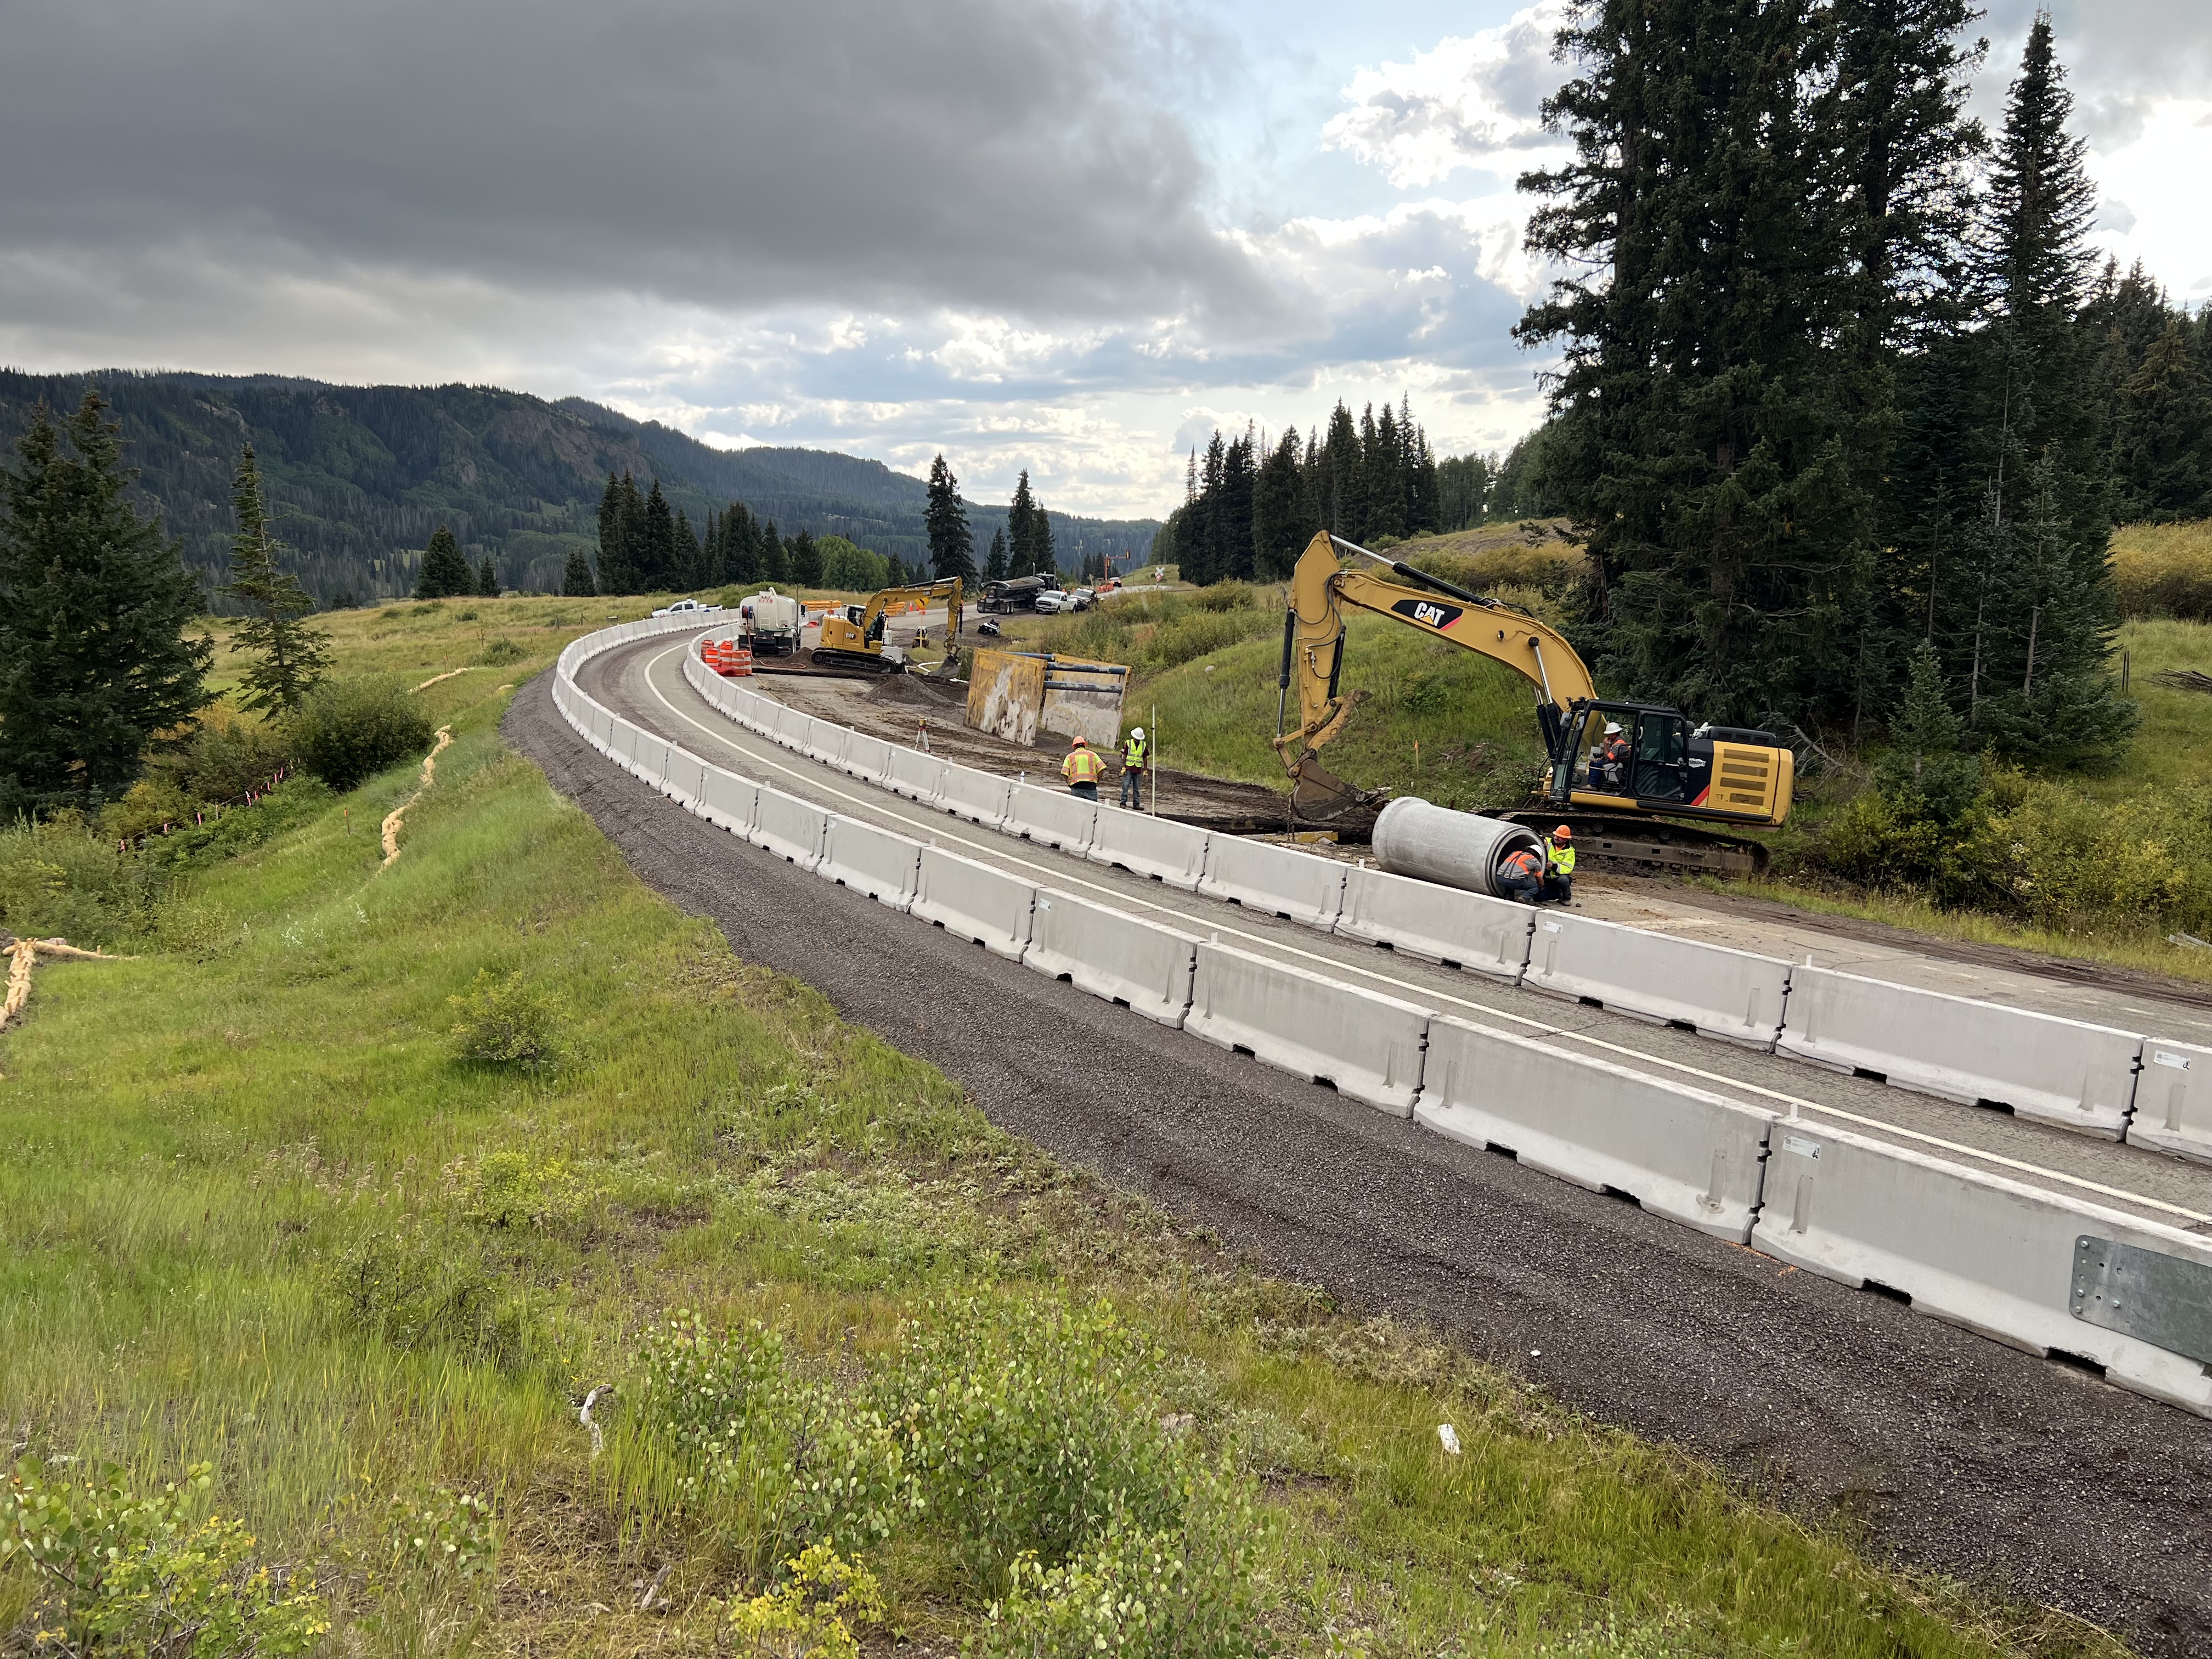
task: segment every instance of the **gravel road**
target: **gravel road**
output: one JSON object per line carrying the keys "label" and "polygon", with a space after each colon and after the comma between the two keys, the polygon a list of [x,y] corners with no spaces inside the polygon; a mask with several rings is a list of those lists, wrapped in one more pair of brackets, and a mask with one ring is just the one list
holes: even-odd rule
{"label": "gravel road", "polygon": [[505,723],[508,738],[592,815],[641,878],[687,911],[716,920],[738,956],[805,978],[852,1020],[956,1077],[993,1121],[1207,1226],[1273,1273],[1324,1285],[1348,1306],[1428,1322],[1473,1354],[1529,1377],[1577,1409],[1710,1458],[1808,1518],[1847,1514],[1875,1547],[1922,1568],[1996,1584],[2120,1632],[2147,1653],[2180,1656],[2212,1652],[2212,1424],[1674,1224],[1424,1131],[1138,1018],[820,880],[689,814],[589,750],[561,720],[543,675],[522,688]]}

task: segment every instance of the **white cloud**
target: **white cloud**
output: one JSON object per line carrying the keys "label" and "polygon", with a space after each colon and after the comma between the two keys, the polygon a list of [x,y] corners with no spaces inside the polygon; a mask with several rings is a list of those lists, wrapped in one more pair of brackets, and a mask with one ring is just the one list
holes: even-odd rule
{"label": "white cloud", "polygon": [[2177,295],[2196,303],[2212,297],[2212,216],[2203,211],[2207,179],[2212,177],[2212,100],[2168,99],[2148,104],[2133,141],[2088,157],[2088,167],[2106,198],[2094,238],[2126,265],[2138,258]]}
{"label": "white cloud", "polygon": [[1551,58],[1553,40],[1566,13],[1561,0],[1540,0],[1499,27],[1445,40],[1407,62],[1359,70],[1344,92],[1352,105],[1325,124],[1324,143],[1382,171],[1395,187],[1433,185],[1461,168],[1484,169],[1510,177],[1558,145],[1540,125],[1540,103],[1563,78]]}

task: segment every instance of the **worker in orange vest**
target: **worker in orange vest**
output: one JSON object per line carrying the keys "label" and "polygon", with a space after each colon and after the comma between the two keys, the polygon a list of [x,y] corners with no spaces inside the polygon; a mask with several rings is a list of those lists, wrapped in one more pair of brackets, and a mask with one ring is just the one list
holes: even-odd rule
{"label": "worker in orange vest", "polygon": [[1526,848],[1517,848],[1498,866],[1499,884],[1504,890],[1504,896],[1534,905],[1540,902],[1540,880],[1544,860],[1538,853]]}
{"label": "worker in orange vest", "polygon": [[1063,774],[1073,795],[1095,801],[1098,799],[1098,781],[1107,769],[1104,759],[1089,748],[1085,738],[1079,736],[1073,738],[1071,750],[1063,763]]}

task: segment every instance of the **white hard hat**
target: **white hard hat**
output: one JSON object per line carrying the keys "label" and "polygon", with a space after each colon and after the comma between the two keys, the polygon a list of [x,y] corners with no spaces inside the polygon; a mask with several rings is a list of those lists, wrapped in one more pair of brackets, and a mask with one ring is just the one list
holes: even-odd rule
{"label": "white hard hat", "polygon": [[1605,735],[1620,735],[1623,729],[1618,723],[1608,722],[1604,729]]}
{"label": "white hard hat", "polygon": [[1145,736],[1144,727],[1137,726],[1132,731],[1132,736],[1136,738],[1141,740]]}

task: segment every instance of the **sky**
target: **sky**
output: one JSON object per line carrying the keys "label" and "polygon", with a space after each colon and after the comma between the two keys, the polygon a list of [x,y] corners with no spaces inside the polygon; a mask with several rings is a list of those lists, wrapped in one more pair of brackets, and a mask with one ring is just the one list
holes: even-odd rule
{"label": "sky", "polygon": [[[588,398],[729,447],[769,442],[839,449],[919,473],[942,450],[972,500],[1003,501],[1024,467],[1048,506],[1096,515],[1160,514],[1182,499],[1185,455],[1215,428],[1308,427],[1334,404],[1408,398],[1440,453],[1503,448],[1541,418],[1540,359],[1516,349],[1509,329],[1546,278],[1522,254],[1517,173],[1559,153],[1537,109],[1564,73],[1549,54],[1559,0],[1348,6],[1315,0],[0,0],[0,364],[46,372],[114,366],[295,374],[351,383],[472,383]],[[2193,305],[2212,301],[2212,8],[2197,0],[2063,0],[2053,15],[2102,201],[2096,240]],[[2033,9],[2027,0],[1990,0],[1977,108],[1996,119]]]}

